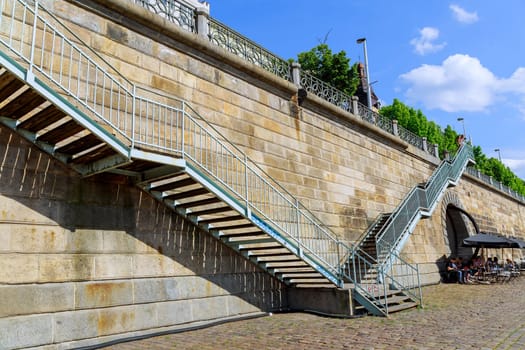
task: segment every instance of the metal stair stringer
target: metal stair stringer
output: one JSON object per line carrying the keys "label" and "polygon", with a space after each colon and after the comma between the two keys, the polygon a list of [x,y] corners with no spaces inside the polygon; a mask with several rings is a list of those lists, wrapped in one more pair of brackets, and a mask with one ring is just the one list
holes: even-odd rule
{"label": "metal stair stringer", "polygon": [[[144,189],[198,225],[205,228],[228,245],[290,285],[310,286],[318,284],[341,286],[343,281],[339,273],[341,262],[340,257],[348,254],[328,228],[226,138],[182,100],[140,87],[128,80],[56,17],[37,1],[12,0],[0,2],[0,54],[1,74],[8,89],[1,89],[0,110],[3,123],[28,140],[82,175],[87,176],[103,172],[127,177],[147,185]],[[190,179],[196,181],[193,189],[178,194],[177,186],[191,183]],[[232,224],[232,217],[241,219],[242,224]],[[256,238],[249,239],[250,227],[254,230]],[[230,224],[238,229],[230,230],[223,224]],[[168,187],[170,180],[176,187]]]}
{"label": "metal stair stringer", "polygon": [[190,161],[182,160],[180,171],[173,174],[167,174],[136,183],[139,187],[173,210],[179,215],[185,218],[243,256],[287,285],[292,285],[302,287],[334,287],[340,285],[338,277],[326,269],[316,259],[309,256],[299,242],[285,236],[258,216],[244,203],[240,201],[210,178],[213,177],[204,174],[205,170]]}

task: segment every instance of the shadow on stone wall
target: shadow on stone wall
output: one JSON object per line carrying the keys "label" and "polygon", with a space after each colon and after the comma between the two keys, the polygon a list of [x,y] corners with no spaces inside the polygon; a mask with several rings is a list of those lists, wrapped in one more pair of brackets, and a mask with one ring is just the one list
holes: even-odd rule
{"label": "shadow on stone wall", "polygon": [[[34,147],[6,128],[0,127],[0,195],[4,197],[4,204],[0,203],[1,213],[0,221],[4,224],[27,225],[27,230],[31,230],[34,225],[57,225],[67,233],[63,236],[69,241],[58,245],[55,252],[31,251],[36,254],[46,253],[69,254],[72,258],[92,254],[103,254],[112,256],[107,261],[117,265],[119,256],[131,257],[133,266],[130,276],[113,276],[119,279],[175,278],[193,276],[205,279],[213,284],[213,290],[222,289],[265,311],[286,308],[286,294],[284,285],[225,245],[215,239],[132,185],[123,177],[102,174],[84,179],[70,169]],[[97,280],[96,275],[88,279],[80,273],[77,280]],[[196,290],[193,297],[199,298],[207,294]],[[110,274],[102,279],[113,278]]]}

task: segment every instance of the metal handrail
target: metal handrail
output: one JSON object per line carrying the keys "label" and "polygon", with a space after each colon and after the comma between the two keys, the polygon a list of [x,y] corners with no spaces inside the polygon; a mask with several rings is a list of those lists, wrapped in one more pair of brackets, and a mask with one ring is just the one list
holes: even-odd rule
{"label": "metal handrail", "polygon": [[[229,196],[239,203],[246,203],[245,209],[261,219],[286,240],[293,243],[301,252],[338,279],[337,283],[341,284],[344,276],[351,281],[357,280],[358,273],[342,275],[342,261],[350,255],[358,261],[366,262],[367,268],[376,270],[377,274],[397,282],[395,276],[376,265],[365,253],[344,244],[308,210],[240,150],[232,144],[184,101],[140,87],[130,82],[73,33],[35,0],[33,8],[22,0],[0,0],[1,9],[0,28],[7,31],[0,33],[0,41],[22,62],[28,66],[28,79],[38,79],[57,88],[63,98],[100,124],[109,126],[117,137],[132,149],[136,148],[160,152],[185,159],[214,181]],[[70,39],[60,31],[59,27],[75,39]]]}
{"label": "metal handrail", "polygon": [[134,0],[135,3],[164,18],[172,22],[177,24],[182,28],[195,34],[197,30],[195,9],[181,1],[173,0]]}
{"label": "metal handrail", "polygon": [[[73,34],[55,17],[36,1],[33,9],[23,0],[0,0],[2,13],[12,14],[13,18],[1,17],[0,21],[12,20],[11,26],[0,23],[0,28],[14,28],[17,22],[17,30],[12,29],[5,35],[0,34],[0,41],[29,66],[28,73],[57,88],[65,99],[98,122],[109,126],[130,148],[135,147],[183,158],[197,167],[239,203],[246,203],[246,211],[257,215],[288,241],[293,242],[307,256],[332,274],[339,277],[341,257],[349,253],[338,251],[343,247],[333,233],[305,208],[285,189],[264,173],[261,168],[218,132],[183,101],[176,98],[159,94],[132,84],[104,61],[100,65],[83,51],[94,53],[92,49],[77,38],[75,42],[67,38],[57,27]],[[40,32],[25,36],[24,31],[37,28]]]}
{"label": "metal handrail", "polygon": [[464,144],[458,151],[453,161],[447,160],[443,161],[433,174],[427,183],[423,186],[417,186],[413,188],[392,214],[392,218],[387,225],[384,226],[377,238],[377,247],[378,255],[382,254],[386,256],[395,248],[397,244],[405,234],[421,211],[425,210],[429,211],[435,204],[441,193],[448,183],[456,181],[461,175],[468,162],[474,158],[472,148],[469,144]]}
{"label": "metal handrail", "polygon": [[414,265],[409,263],[396,254],[392,254],[389,259],[389,263],[385,265],[386,269],[389,273],[384,274],[389,277],[388,283],[395,289],[402,290],[415,301],[419,303],[422,307],[422,294],[419,268],[418,264]]}
{"label": "metal handrail", "polygon": [[211,42],[216,45],[234,54],[239,57],[260,67],[288,81],[292,81],[291,70],[290,64],[285,60],[272,53],[244,36],[223,24],[215,19],[209,18],[209,31],[208,35]]}
{"label": "metal handrail", "polygon": [[301,69],[300,74],[300,86],[308,92],[313,94],[338,107],[348,112],[352,113],[352,101],[351,96],[333,87],[329,84],[307,72]]}
{"label": "metal handrail", "polygon": [[472,167],[469,167],[465,170],[468,174],[476,178],[490,186],[500,191],[504,192],[520,202],[525,203],[525,196],[524,196],[498,181],[494,181],[492,177],[482,173],[478,170]]}

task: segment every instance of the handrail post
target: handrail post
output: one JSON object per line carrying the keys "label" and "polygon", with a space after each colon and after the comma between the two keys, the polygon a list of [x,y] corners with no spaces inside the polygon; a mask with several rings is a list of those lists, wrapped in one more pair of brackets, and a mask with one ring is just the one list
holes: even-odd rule
{"label": "handrail post", "polygon": [[132,89],[132,117],[131,144],[131,148],[130,152],[132,152],[135,146],[135,137],[136,117],[136,95],[137,97],[136,90],[136,86],[137,85],[133,84]]}
{"label": "handrail post", "polygon": [[[34,57],[35,53],[36,39],[37,24],[38,16],[39,0],[35,0],[35,8],[34,13],[33,26],[31,42],[30,56],[29,61],[29,65],[27,73],[26,80],[30,81],[34,80],[33,65],[34,67]],[[14,7],[17,4],[13,4]],[[44,47],[42,47],[42,50],[44,50]]]}
{"label": "handrail post", "polygon": [[300,215],[299,206],[299,202],[297,198],[295,198],[296,219],[296,238],[298,242],[300,238],[299,231],[300,233]]}
{"label": "handrail post", "polygon": [[380,273],[379,274],[383,283],[383,293],[384,291],[383,298],[383,303],[386,315],[388,315],[388,303],[386,295],[387,295],[387,284],[385,279],[385,275],[384,268],[380,267],[379,270]]}
{"label": "handrail post", "polygon": [[419,264],[416,264],[416,271],[417,275],[418,287],[419,293],[420,307],[423,307],[423,300],[421,284],[420,277],[419,268]]}
{"label": "handrail post", "polygon": [[359,114],[358,101],[358,97],[356,96],[352,96],[351,99],[352,108],[352,112],[356,117],[360,117],[362,118]]}
{"label": "handrail post", "polygon": [[292,75],[292,81],[296,86],[297,88],[301,88],[301,65],[297,62],[293,62],[291,63]]}
{"label": "handrail post", "polygon": [[393,130],[393,134],[394,136],[398,136],[399,138],[399,131],[398,124],[398,120],[394,119],[393,121],[392,119]]}
{"label": "handrail post", "polygon": [[248,154],[244,153],[244,157],[245,177],[244,182],[245,180],[245,200],[246,206],[245,213],[248,218],[250,215],[250,211],[249,207],[250,205],[249,198],[248,179],[248,162],[247,155]]}
{"label": "handrail post", "polygon": [[181,134],[181,151],[182,159],[184,159],[186,158],[185,139],[185,122],[186,116],[185,105],[185,101],[182,101],[182,107]]}

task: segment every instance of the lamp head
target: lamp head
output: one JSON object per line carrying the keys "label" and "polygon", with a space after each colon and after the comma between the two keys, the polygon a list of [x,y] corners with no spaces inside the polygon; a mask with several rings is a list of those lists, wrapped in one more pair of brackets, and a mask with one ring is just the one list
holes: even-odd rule
{"label": "lamp head", "polygon": [[362,37],[364,38],[360,38],[355,41],[357,42],[355,43],[360,44],[366,41],[366,38]]}

